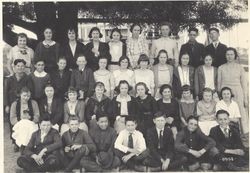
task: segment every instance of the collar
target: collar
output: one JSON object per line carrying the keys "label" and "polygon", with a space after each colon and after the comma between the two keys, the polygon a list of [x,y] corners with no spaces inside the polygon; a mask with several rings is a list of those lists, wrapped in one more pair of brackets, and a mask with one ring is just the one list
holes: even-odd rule
{"label": "collar", "polygon": [[77,69],[81,72],[85,70],[85,66],[83,69],[79,69],[79,68]]}
{"label": "collar", "polygon": [[79,127],[78,130],[76,132],[72,132],[70,128],[69,131],[70,135],[77,134],[79,131]]}
{"label": "collar", "polygon": [[48,74],[44,71],[40,73],[36,70],[35,69],[34,74],[36,77],[44,77]]}
{"label": "collar", "polygon": [[156,127],[157,132],[159,135],[161,130],[164,131],[164,127],[163,129],[160,129]]}
{"label": "collar", "polygon": [[[104,93],[103,96],[102,95],[101,101],[106,100],[104,99],[108,98]],[[97,102],[98,100],[96,94],[93,94],[92,98],[96,100]]]}
{"label": "collar", "polygon": [[193,45],[197,43],[197,41],[196,40],[192,41],[189,40],[188,43],[189,44]]}
{"label": "collar", "polygon": [[41,43],[43,43],[43,45],[48,46],[52,46],[56,44],[56,42],[52,40],[50,43],[46,43],[45,40]]}
{"label": "collar", "polygon": [[125,129],[128,134],[130,134],[134,135],[136,131],[135,129],[133,132],[130,132],[126,129]]}
{"label": "collar", "polygon": [[[219,126],[222,132],[224,133],[224,129],[226,129],[221,127],[221,126]],[[226,128],[228,130],[230,130],[230,128],[228,124]]]}
{"label": "collar", "polygon": [[123,98],[121,98],[120,94],[119,94],[116,99],[116,100],[120,102],[124,101],[124,100],[128,102],[129,101],[131,101],[131,96],[127,95],[127,97]]}

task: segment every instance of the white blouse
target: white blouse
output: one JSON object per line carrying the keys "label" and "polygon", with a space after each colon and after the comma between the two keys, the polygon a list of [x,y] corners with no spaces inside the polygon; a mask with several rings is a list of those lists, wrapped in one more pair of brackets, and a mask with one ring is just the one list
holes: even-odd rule
{"label": "white blouse", "polygon": [[118,62],[120,58],[122,55],[122,51],[123,45],[121,41],[120,41],[116,43],[112,42],[109,42],[110,51],[111,57],[111,61],[114,62]]}
{"label": "white blouse", "polygon": [[209,88],[214,90],[215,89],[214,78],[214,69],[213,67],[208,69],[209,68],[207,68],[203,66],[203,69],[205,77],[205,87]]}
{"label": "white blouse", "polygon": [[122,80],[126,80],[129,84],[130,86],[134,87],[135,85],[134,76],[134,72],[131,70],[127,69],[126,71],[121,71],[119,68],[117,71],[116,69],[113,73],[113,74],[115,81],[115,86],[118,86],[120,81]]}
{"label": "white blouse", "polygon": [[178,72],[180,77],[181,85],[181,86],[186,85],[190,85],[189,76],[189,68],[186,69],[188,70],[184,70],[181,66],[178,66]]}
{"label": "white blouse", "polygon": [[241,116],[238,105],[235,101],[232,100],[230,105],[229,106],[223,101],[225,100],[219,100],[221,101],[217,102],[216,107],[216,113],[219,110],[226,110],[229,114],[229,118],[232,119],[237,118],[241,118]]}
{"label": "white blouse", "polygon": [[152,71],[148,69],[143,70],[139,69],[138,69],[134,71],[135,75],[135,82],[136,84],[140,82],[144,82],[149,89],[152,88],[156,87],[155,86],[154,79],[154,75],[153,71]]}

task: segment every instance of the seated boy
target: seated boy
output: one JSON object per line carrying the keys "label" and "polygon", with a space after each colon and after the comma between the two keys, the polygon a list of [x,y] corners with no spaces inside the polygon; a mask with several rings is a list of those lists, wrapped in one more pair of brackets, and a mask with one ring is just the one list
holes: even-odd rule
{"label": "seated boy", "polygon": [[61,148],[62,144],[60,136],[57,130],[51,128],[52,125],[50,120],[48,116],[44,116],[41,120],[39,126],[40,124],[40,129],[34,132],[28,144],[24,150],[23,155],[20,156],[17,161],[18,166],[29,172],[41,172],[52,171],[56,169],[58,167],[59,163],[59,149]]}
{"label": "seated boy", "polygon": [[209,159],[210,153],[212,156],[212,152],[215,148],[215,141],[211,138],[205,135],[198,127],[198,117],[193,116],[189,116],[187,120],[187,126],[183,128],[180,132],[177,133],[177,137],[175,143],[175,147],[176,151],[183,155],[183,157],[187,157],[188,161],[186,166],[188,166],[189,171],[194,171],[200,168],[200,167],[204,169],[210,169],[207,167],[212,167],[209,163]]}
{"label": "seated boy", "polygon": [[148,150],[146,149],[146,145],[145,140],[142,133],[135,129],[137,125],[136,121],[133,116],[127,116],[125,119],[125,129],[120,132],[116,140],[114,145],[115,149],[115,153],[123,162],[130,169],[134,169],[137,171],[146,171],[146,167],[142,165],[143,161],[147,158],[148,154]]}
{"label": "seated boy", "polygon": [[149,166],[150,171],[161,171],[172,170],[179,167],[180,168],[187,161],[187,157],[180,157],[180,155],[175,155],[174,152],[174,141],[173,134],[170,128],[165,127],[167,120],[166,121],[166,117],[163,112],[159,112],[154,115],[153,123],[154,121],[155,127],[148,129],[147,134],[146,142],[150,153],[149,157],[145,160],[146,165]]}
{"label": "seated boy", "polygon": [[223,110],[219,110],[216,114],[216,118],[219,125],[218,125],[214,127],[210,130],[210,134],[209,136],[213,138],[216,142],[216,147],[219,151],[219,155],[217,155],[218,162],[226,169],[232,171],[246,171],[248,170],[249,162],[249,155],[242,143],[238,129],[229,125],[230,123],[229,113],[227,111]]}
{"label": "seated boy", "polygon": [[117,134],[115,130],[109,126],[109,122],[107,114],[103,113],[98,113],[96,117],[97,122],[97,127],[93,128],[90,129],[89,133],[94,142],[96,146],[96,152],[93,152],[90,157],[88,161],[85,160],[82,164],[86,171],[95,172],[100,172],[104,171],[108,169],[115,169],[119,167],[121,162],[119,158],[118,157],[114,155],[114,143],[117,137]]}
{"label": "seated boy", "polygon": [[69,127],[70,129],[63,134],[62,137],[63,150],[64,150],[63,164],[66,168],[65,169],[66,173],[71,171],[78,166],[82,157],[88,155],[96,150],[96,148],[92,140],[88,134],[88,133],[80,129],[79,128],[80,124],[79,119],[77,116],[70,116],[68,121]]}

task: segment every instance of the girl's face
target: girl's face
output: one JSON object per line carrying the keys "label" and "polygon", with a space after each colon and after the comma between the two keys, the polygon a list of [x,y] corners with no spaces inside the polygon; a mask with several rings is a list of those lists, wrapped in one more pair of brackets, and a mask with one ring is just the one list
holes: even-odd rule
{"label": "girl's face", "polygon": [[147,69],[148,65],[148,62],[146,61],[141,61],[139,65],[141,69]]}
{"label": "girl's face", "polygon": [[184,99],[190,99],[191,95],[191,91],[183,91],[182,95]]}
{"label": "girl's face", "polygon": [[27,44],[27,40],[26,37],[18,37],[17,44],[19,48],[25,48]]}
{"label": "girl's face", "polygon": [[182,54],[181,60],[181,64],[184,65],[188,65],[189,61],[189,55],[185,54],[183,56]]}
{"label": "girl's face", "polygon": [[48,28],[44,30],[44,34],[45,40],[52,40],[52,30]]}
{"label": "girl's face", "polygon": [[35,66],[36,70],[39,72],[43,72],[44,70],[45,65],[43,61],[40,61],[36,63]]}
{"label": "girl's face", "polygon": [[60,70],[64,70],[67,64],[66,60],[64,59],[60,59],[57,64],[59,69]]}
{"label": "girl's face", "polygon": [[97,86],[95,89],[96,96],[100,97],[101,96],[104,94],[104,87],[102,86]]}
{"label": "girl's face", "polygon": [[20,62],[16,64],[14,68],[15,68],[16,73],[23,73],[25,68],[25,65],[21,62]]}
{"label": "girl's face", "polygon": [[170,99],[171,99],[172,95],[171,90],[169,88],[165,88],[167,89],[164,89],[162,93],[162,97],[167,100]]}
{"label": "girl's face", "polygon": [[127,59],[123,59],[120,64],[120,67],[123,69],[127,69],[128,67],[128,60]]}
{"label": "girl's face", "polygon": [[128,85],[124,83],[125,84],[121,84],[120,87],[120,94],[125,96],[126,95],[128,94]]}
{"label": "girl's face", "polygon": [[119,32],[113,32],[112,36],[112,40],[118,42],[116,41],[120,41],[120,38],[121,36]]}
{"label": "girl's face", "polygon": [[222,93],[222,99],[225,101],[231,101],[231,92],[228,90],[224,90]]}
{"label": "girl's face", "polygon": [[107,59],[100,59],[98,65],[99,63],[99,68],[101,69],[105,69],[107,66]]}
{"label": "girl's face", "polygon": [[165,25],[161,26],[161,35],[164,37],[168,37],[170,32],[170,27],[168,25]]}
{"label": "girl's face", "polygon": [[140,26],[136,25],[136,27],[135,25],[132,31],[132,35],[137,38],[139,37],[140,33]]}
{"label": "girl's face", "polygon": [[159,63],[162,64],[166,64],[168,58],[166,54],[167,53],[161,53],[159,56]]}
{"label": "girl's face", "polygon": [[75,41],[76,39],[76,34],[74,30],[69,30],[68,33],[68,39],[71,41]]}
{"label": "girl's face", "polygon": [[146,92],[146,90],[144,86],[142,85],[138,85],[137,87],[137,91],[136,91],[139,97],[141,97],[145,96]]}
{"label": "girl's face", "polygon": [[234,52],[235,51],[229,50],[226,52],[226,56],[227,62],[233,62],[235,60],[235,56],[236,56]]}
{"label": "girl's face", "polygon": [[54,88],[50,86],[48,87],[46,87],[45,90],[45,94],[47,97],[48,98],[52,98],[54,95]]}
{"label": "girl's face", "polygon": [[77,93],[75,92],[72,92],[68,93],[69,102],[70,101],[76,101],[77,99]]}
{"label": "girl's face", "polygon": [[91,35],[92,35],[92,39],[95,41],[99,41],[100,34],[99,31],[95,30],[94,30]]}
{"label": "girl's face", "polygon": [[22,92],[20,95],[21,101],[24,102],[28,102],[28,101],[30,98],[31,93],[29,92]]}
{"label": "girl's face", "polygon": [[81,67],[81,68],[86,66],[87,62],[85,57],[83,56],[81,56],[77,58],[77,62],[75,63],[79,66],[77,67]]}
{"label": "girl's face", "polygon": [[204,64],[207,66],[211,66],[213,61],[212,57],[209,55],[207,55],[204,60]]}
{"label": "girl's face", "polygon": [[209,102],[213,101],[212,100],[212,93],[210,92],[204,92],[203,95],[203,100],[208,103]]}

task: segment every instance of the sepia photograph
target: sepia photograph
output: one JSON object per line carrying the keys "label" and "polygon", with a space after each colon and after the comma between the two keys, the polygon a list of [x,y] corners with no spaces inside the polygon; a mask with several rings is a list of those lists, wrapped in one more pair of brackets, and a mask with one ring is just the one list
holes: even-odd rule
{"label": "sepia photograph", "polygon": [[249,172],[249,37],[248,0],[157,1],[8,1],[2,0],[2,94],[3,158],[3,171],[7,173],[50,172],[60,173],[65,172],[81,173],[86,172],[222,172]]}

